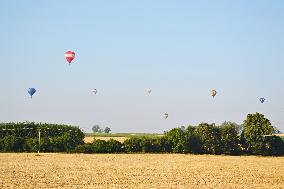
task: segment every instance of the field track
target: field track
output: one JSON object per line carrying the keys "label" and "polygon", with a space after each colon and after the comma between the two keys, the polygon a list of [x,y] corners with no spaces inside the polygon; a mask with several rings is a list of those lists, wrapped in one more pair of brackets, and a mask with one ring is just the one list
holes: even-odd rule
{"label": "field track", "polygon": [[38,188],[62,188],[66,189],[75,188],[166,188],[284,188],[284,157],[266,157],[244,156],[239,157],[229,156],[197,155],[169,154],[42,154],[36,157],[36,154],[18,153],[0,153],[0,188]]}

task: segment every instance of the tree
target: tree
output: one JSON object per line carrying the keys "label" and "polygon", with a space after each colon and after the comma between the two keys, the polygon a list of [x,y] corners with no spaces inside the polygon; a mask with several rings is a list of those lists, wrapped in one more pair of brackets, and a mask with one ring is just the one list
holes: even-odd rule
{"label": "tree", "polygon": [[224,124],[224,125],[229,124],[234,126],[236,130],[238,135],[240,136],[243,130],[243,124],[240,125],[234,122],[224,122],[221,126]]}
{"label": "tree", "polygon": [[212,124],[204,123],[200,123],[195,130],[195,134],[201,139],[203,146],[203,151],[204,153],[215,154],[221,154],[221,137],[220,128],[217,127]]}
{"label": "tree", "polygon": [[165,138],[168,140],[172,147],[172,152],[176,153],[180,153],[185,152],[186,142],[186,136],[184,131],[183,131],[179,128],[175,128],[165,133]]}
{"label": "tree", "polygon": [[196,128],[197,127],[190,125],[189,124],[185,131],[189,134],[192,135],[194,135],[194,132]]}
{"label": "tree", "polygon": [[185,132],[186,138],[186,142],[185,151],[188,152],[196,154],[198,154],[202,153],[202,142],[200,138],[201,137],[198,137],[195,133],[195,131],[196,127],[189,125],[186,130]]}
{"label": "tree", "polygon": [[104,132],[106,133],[110,133],[111,129],[109,127],[105,127]]}
{"label": "tree", "polygon": [[246,120],[244,120],[244,124],[243,135],[246,142],[248,146],[248,152],[250,152],[254,154],[262,154],[266,153],[267,149],[266,148],[266,144],[265,135],[270,135],[274,133],[274,129],[269,120],[259,113],[254,113],[256,114],[248,114]]}
{"label": "tree", "polygon": [[185,132],[186,128],[185,126],[181,126],[180,128],[183,132],[184,130]]}
{"label": "tree", "polygon": [[93,133],[100,133],[101,131],[101,129],[99,125],[94,125],[92,128]]}
{"label": "tree", "polygon": [[224,122],[220,127],[221,131],[221,135],[222,149],[223,153],[228,154],[234,155],[239,153],[240,152],[239,145],[238,147],[239,142],[238,129],[239,129],[237,124],[230,122]]}

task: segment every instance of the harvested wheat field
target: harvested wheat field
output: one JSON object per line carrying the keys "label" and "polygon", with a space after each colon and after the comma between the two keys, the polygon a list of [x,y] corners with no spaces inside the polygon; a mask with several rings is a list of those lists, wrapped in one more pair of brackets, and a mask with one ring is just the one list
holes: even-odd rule
{"label": "harvested wheat field", "polygon": [[122,143],[128,138],[126,137],[95,137],[96,139],[103,140],[107,140],[105,141],[112,139],[116,140]]}
{"label": "harvested wheat field", "polygon": [[[124,142],[127,138],[128,137],[95,137],[96,139],[108,141],[107,140],[113,139],[116,140],[120,142]],[[85,143],[92,143],[94,139],[94,137],[85,137],[84,140]]]}
{"label": "harvested wheat field", "polygon": [[85,137],[84,140],[85,143],[92,143],[94,139],[94,137]]}
{"label": "harvested wheat field", "polygon": [[166,154],[42,154],[36,157],[36,154],[18,153],[9,154],[2,153],[0,156],[0,188],[69,188],[155,188],[284,188],[284,157],[266,157],[244,156],[240,157],[228,156],[198,155]]}

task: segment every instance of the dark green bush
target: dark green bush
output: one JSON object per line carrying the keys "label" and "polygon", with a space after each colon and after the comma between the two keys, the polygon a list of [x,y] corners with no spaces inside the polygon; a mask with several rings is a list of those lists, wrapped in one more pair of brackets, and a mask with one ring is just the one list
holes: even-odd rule
{"label": "dark green bush", "polygon": [[161,137],[157,139],[157,143],[161,146],[160,147],[161,152],[165,152],[169,153],[172,152],[172,146],[170,142],[170,140],[169,142],[165,136],[164,136],[162,137]]}
{"label": "dark green bush", "polygon": [[195,132],[196,128],[197,127],[189,126],[188,126],[185,132],[186,141],[185,150],[186,153],[201,154],[202,152],[202,142],[200,138],[200,137],[197,136]]}
{"label": "dark green bush", "polygon": [[203,152],[202,149],[202,142],[200,138],[198,136],[194,135],[191,135],[187,137],[187,148],[186,152],[187,152],[195,154],[201,154]]}
{"label": "dark green bush", "polygon": [[94,151],[95,151],[92,143],[87,143],[89,144],[85,144],[76,146],[75,150],[74,151],[74,152],[81,153],[94,153]]}
{"label": "dark green bush", "polygon": [[6,136],[1,139],[0,140],[0,148],[2,152],[20,152],[24,151],[25,144],[25,140],[21,137],[18,137],[14,135],[10,135],[12,136]]}
{"label": "dark green bush", "polygon": [[94,142],[93,143],[89,143],[82,145],[78,145],[73,152],[82,153],[118,153],[123,152],[123,144],[118,141],[111,139],[109,141],[99,140],[94,140]]}
{"label": "dark green bush", "polygon": [[265,144],[262,153],[261,151],[261,155],[270,155],[277,156],[284,155],[284,142],[280,137],[276,136],[270,136],[268,137],[264,137],[264,142]]}
{"label": "dark green bush", "polygon": [[110,153],[120,153],[124,151],[123,144],[120,142],[116,140],[112,139],[111,139],[107,141],[107,152]]}
{"label": "dark green bush", "polygon": [[108,153],[108,145],[107,141],[101,140],[94,140],[92,144],[93,146],[94,153]]}
{"label": "dark green bush", "polygon": [[142,152],[142,147],[141,145],[142,139],[137,137],[132,137],[130,138],[125,140],[123,144],[124,144],[125,152]]}
{"label": "dark green bush", "polygon": [[162,152],[162,146],[160,138],[153,138],[147,137],[143,137],[141,138],[141,142],[140,144],[142,148],[142,152],[147,153],[157,153]]}

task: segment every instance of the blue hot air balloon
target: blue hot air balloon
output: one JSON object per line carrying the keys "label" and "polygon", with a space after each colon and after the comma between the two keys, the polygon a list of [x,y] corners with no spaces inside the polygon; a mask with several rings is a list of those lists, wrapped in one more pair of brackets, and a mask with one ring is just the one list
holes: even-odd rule
{"label": "blue hot air balloon", "polygon": [[261,98],[259,99],[261,103],[264,103],[266,99],[265,98]]}
{"label": "blue hot air balloon", "polygon": [[36,90],[35,88],[29,88],[28,91],[29,94],[32,99],[33,94],[37,91]]}

